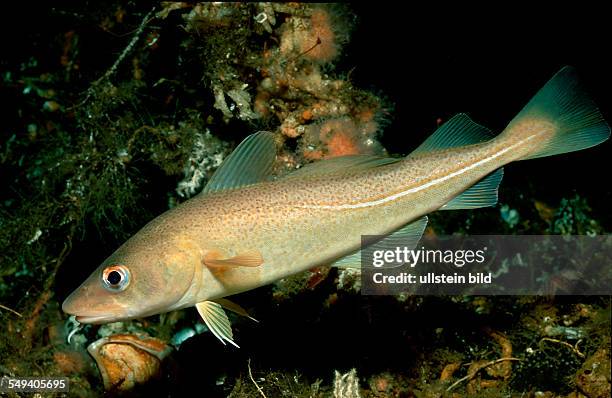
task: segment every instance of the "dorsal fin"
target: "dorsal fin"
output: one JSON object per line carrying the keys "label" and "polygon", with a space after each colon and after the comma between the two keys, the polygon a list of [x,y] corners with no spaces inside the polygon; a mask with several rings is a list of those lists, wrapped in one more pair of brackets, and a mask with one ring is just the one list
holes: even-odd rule
{"label": "dorsal fin", "polygon": [[201,193],[207,193],[236,188],[260,182],[266,179],[269,175],[275,159],[276,153],[276,145],[273,133],[262,131],[253,134],[244,139],[215,172]]}
{"label": "dorsal fin", "polygon": [[[407,247],[409,251],[415,248],[422,236],[426,227],[428,220],[427,216],[423,216],[380,240],[366,247],[365,250],[392,249],[396,247]],[[361,250],[359,250],[334,262],[331,266],[341,268],[361,268],[362,256]]]}
{"label": "dorsal fin", "polygon": [[486,141],[494,137],[493,133],[489,129],[474,122],[464,113],[459,113],[451,118],[441,126],[416,149],[410,155],[416,154],[468,145],[474,144]]}
{"label": "dorsal fin", "polygon": [[369,155],[350,155],[322,160],[308,164],[284,177],[283,179],[294,178],[323,176],[343,171],[361,171],[397,162],[402,159],[392,158],[387,158]]}

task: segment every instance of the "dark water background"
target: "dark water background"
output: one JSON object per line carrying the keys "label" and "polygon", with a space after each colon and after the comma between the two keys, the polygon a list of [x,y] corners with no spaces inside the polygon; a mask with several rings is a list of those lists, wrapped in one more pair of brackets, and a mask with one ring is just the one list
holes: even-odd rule
{"label": "dark water background", "polygon": [[[501,7],[433,7],[423,10],[413,8],[374,7],[370,4],[356,5],[355,9],[360,17],[360,24],[346,52],[356,67],[352,74],[357,84],[375,87],[390,97],[395,104],[394,121],[384,133],[383,142],[392,151],[407,153],[434,129],[436,118],[446,119],[459,112],[465,112],[475,121],[495,131],[501,131],[538,89],[565,65],[574,65],[607,121],[612,120],[612,62],[608,48],[610,41],[602,10],[588,5],[551,5],[540,9],[505,2]],[[501,187],[501,201],[506,190],[518,191],[532,184],[540,199],[554,203],[562,196],[575,191],[586,197],[601,221],[610,229],[612,194],[609,162],[612,144],[608,141],[600,146],[584,151],[516,163],[507,167]]]}

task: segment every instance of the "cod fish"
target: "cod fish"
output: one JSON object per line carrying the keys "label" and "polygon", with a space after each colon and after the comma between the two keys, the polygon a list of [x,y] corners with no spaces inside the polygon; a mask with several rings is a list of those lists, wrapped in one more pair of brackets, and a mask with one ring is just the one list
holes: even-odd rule
{"label": "cod fish", "polygon": [[223,308],[246,316],[246,311],[224,297],[259,287],[317,266],[328,264],[343,267],[359,267],[361,235],[384,235],[417,244],[426,226],[428,213],[438,210],[471,209],[495,205],[503,166],[514,161],[537,158],[585,149],[609,139],[610,130],[602,115],[579,83],[573,68],[565,67],[554,76],[498,135],[473,122],[464,114],[458,114],[441,126],[421,145],[405,158],[397,159],[361,155],[334,158],[313,163],[275,180],[270,175],[276,154],[275,136],[268,132],[258,132],[247,137],[218,169],[200,194],[152,220],[107,258],[63,303],[62,309],[82,323],[103,323],[148,316],[188,307],[195,306],[210,330],[221,342],[234,344],[230,322]]}

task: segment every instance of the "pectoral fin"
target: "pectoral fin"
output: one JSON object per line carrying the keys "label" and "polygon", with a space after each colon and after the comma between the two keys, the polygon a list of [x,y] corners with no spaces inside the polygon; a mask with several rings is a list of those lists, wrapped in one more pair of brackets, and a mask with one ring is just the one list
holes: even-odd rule
{"label": "pectoral fin", "polygon": [[216,337],[225,345],[225,340],[236,347],[240,348],[233,340],[233,335],[230,322],[226,314],[221,305],[212,301],[206,301],[196,304],[196,308],[208,328],[211,332]]}
{"label": "pectoral fin", "polygon": [[252,251],[241,253],[233,257],[223,259],[215,252],[207,254],[204,258],[204,264],[211,269],[226,269],[229,267],[257,267],[263,264],[263,256],[257,251]]}

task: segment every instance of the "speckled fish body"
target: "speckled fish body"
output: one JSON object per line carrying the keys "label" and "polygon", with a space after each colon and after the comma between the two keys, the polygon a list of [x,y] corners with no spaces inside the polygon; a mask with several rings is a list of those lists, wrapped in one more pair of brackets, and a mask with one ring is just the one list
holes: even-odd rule
{"label": "speckled fish body", "polygon": [[[202,193],[154,219],[110,256],[63,304],[63,309],[83,322],[106,322],[150,315],[195,305],[215,335],[233,344],[229,323],[219,308],[209,304],[214,300],[265,285],[316,266],[338,262],[359,250],[362,235],[381,235],[408,230],[434,210],[475,208],[494,205],[497,200],[497,187],[501,179],[501,167],[513,161],[554,155],[584,149],[601,143],[609,137],[610,130],[597,108],[579,86],[571,68],[563,68],[526,106],[497,138],[462,114],[452,118],[411,154],[400,161],[363,157],[342,158],[319,162],[274,181],[264,179],[274,159],[273,134],[260,132],[247,138],[218,170]],[[244,311],[239,307],[224,301],[223,306],[239,313]],[[411,232],[419,237],[427,221]]]}
{"label": "speckled fish body", "polygon": [[357,173],[348,172],[316,177],[305,177],[258,184],[237,189],[230,192],[221,192],[195,198],[161,216],[145,228],[141,233],[162,234],[177,240],[192,241],[205,257],[206,250],[217,250],[230,256],[255,250],[261,252],[264,262],[260,267],[239,267],[230,269],[219,275],[202,271],[199,283],[194,283],[193,296],[184,301],[185,306],[255,288],[318,265],[331,263],[341,257],[358,249],[362,235],[382,235],[393,231],[421,216],[436,210],[475,182],[512,159],[513,153],[505,151],[509,143],[505,140],[495,140],[488,143],[411,157],[400,162]]}

